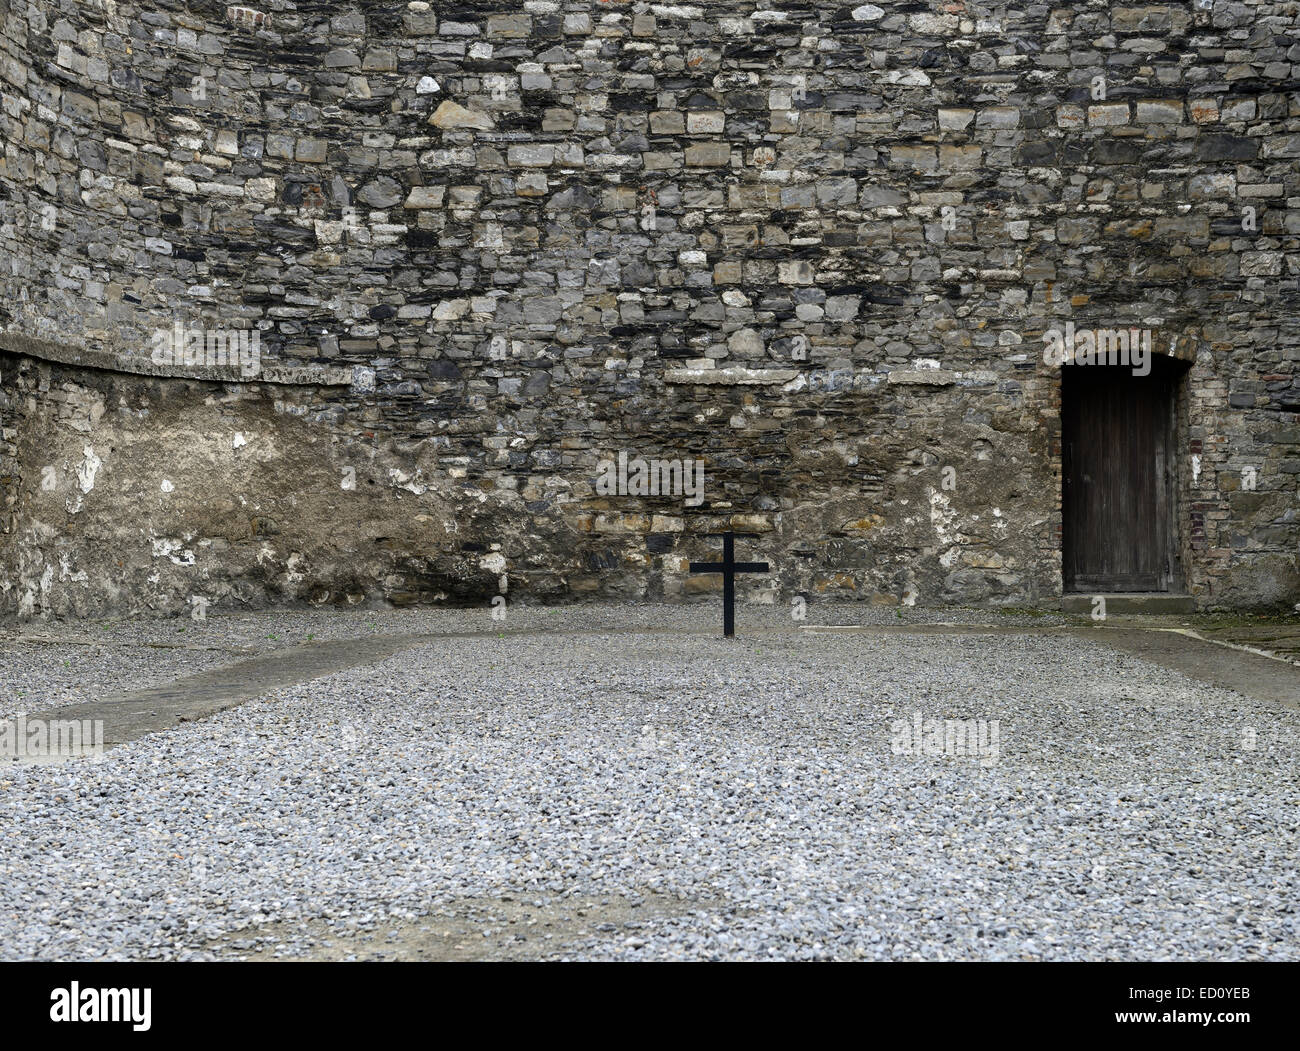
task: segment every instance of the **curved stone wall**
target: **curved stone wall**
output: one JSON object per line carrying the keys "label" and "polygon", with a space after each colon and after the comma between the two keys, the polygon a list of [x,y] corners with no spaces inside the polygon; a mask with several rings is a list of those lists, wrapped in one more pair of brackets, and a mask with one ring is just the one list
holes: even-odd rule
{"label": "curved stone wall", "polygon": [[[5,612],[185,611],[197,603],[485,601],[491,596],[683,595],[715,583],[684,572],[718,528],[755,530],[774,574],[746,584],[752,599],[836,593],[883,603],[1043,603],[1061,591],[1059,371],[1043,361],[1043,331],[1065,325],[1152,329],[1159,349],[1191,362],[1180,397],[1179,528],[1187,586],[1202,606],[1288,605],[1300,598],[1300,319],[1300,4],[1047,5],[578,2],[230,6],[214,3],[0,0],[0,414],[0,484],[6,516],[0,601]],[[705,462],[702,500],[602,492],[600,463],[620,455]]]}

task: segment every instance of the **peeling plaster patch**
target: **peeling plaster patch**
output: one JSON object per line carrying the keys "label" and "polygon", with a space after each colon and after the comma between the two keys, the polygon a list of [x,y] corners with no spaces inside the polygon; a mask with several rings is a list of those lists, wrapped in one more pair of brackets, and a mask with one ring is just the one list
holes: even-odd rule
{"label": "peeling plaster patch", "polygon": [[498,575],[504,572],[507,563],[505,557],[496,551],[483,556],[478,562],[481,568]]}
{"label": "peeling plaster patch", "polygon": [[195,557],[192,550],[184,549],[182,541],[165,538],[157,538],[152,541],[152,550],[154,558],[166,557],[176,565],[194,565]]}
{"label": "peeling plaster patch", "polygon": [[67,553],[60,555],[60,572],[59,577],[60,581],[68,580],[75,582],[84,584],[88,583],[88,577],[85,570],[81,570],[74,573],[72,570],[70,557]]}
{"label": "peeling plaster patch", "polygon": [[65,501],[65,506],[69,514],[75,514],[81,511],[83,506],[83,496],[88,493],[94,488],[95,478],[102,464],[101,460],[94,452],[92,446],[85,446],[83,450],[84,460],[76,467],[77,484],[80,492],[69,498]]}
{"label": "peeling plaster patch", "polygon": [[171,481],[163,478],[160,487],[161,491],[165,493],[169,493],[174,491],[175,487]]}
{"label": "peeling plaster patch", "polygon": [[929,489],[930,517],[931,524],[941,544],[952,544],[957,543],[961,540],[961,536],[954,528],[956,513],[951,507],[949,498],[944,492]]}
{"label": "peeling plaster patch", "polygon": [[1193,486],[1198,486],[1199,482],[1199,478],[1201,471],[1201,457],[1198,453],[1191,456],[1191,464],[1193,479]]}
{"label": "peeling plaster patch", "polygon": [[85,446],[83,450],[84,458],[82,462],[77,468],[78,485],[82,493],[88,493],[93,489],[96,475],[102,464],[102,460],[95,454],[92,446]]}
{"label": "peeling plaster patch", "polygon": [[43,491],[54,491],[57,487],[57,474],[54,467],[48,465],[41,468],[41,481],[40,486]]}
{"label": "peeling plaster patch", "polygon": [[418,471],[414,482],[411,476],[396,468],[389,468],[388,475],[393,484],[420,496],[426,492],[428,487],[418,481]]}
{"label": "peeling plaster patch", "polygon": [[248,444],[247,439],[240,432],[236,432],[232,439],[232,447],[236,449]]}
{"label": "peeling plaster patch", "polygon": [[959,561],[961,552],[959,548],[954,546],[950,548],[941,555],[939,559],[939,564],[945,568],[951,568]]}

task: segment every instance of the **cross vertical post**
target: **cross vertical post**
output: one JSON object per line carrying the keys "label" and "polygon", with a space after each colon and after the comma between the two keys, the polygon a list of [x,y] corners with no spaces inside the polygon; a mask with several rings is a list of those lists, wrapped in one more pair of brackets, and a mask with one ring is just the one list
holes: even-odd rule
{"label": "cross vertical post", "polygon": [[734,609],[735,587],[734,556],[734,534],[728,533],[723,538],[723,562],[724,566],[723,579],[724,603],[724,637],[730,637],[734,635]]}

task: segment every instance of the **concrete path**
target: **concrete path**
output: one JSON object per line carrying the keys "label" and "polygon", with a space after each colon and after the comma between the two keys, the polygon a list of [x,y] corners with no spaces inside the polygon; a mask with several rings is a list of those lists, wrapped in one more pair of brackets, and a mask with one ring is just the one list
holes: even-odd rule
{"label": "concrete path", "polygon": [[223,666],[217,669],[180,678],[164,686],[110,694],[100,700],[27,713],[28,720],[103,720],[105,725],[104,745],[109,748],[185,722],[192,722],[233,707],[274,690],[381,660],[422,640],[420,634],[315,643]]}

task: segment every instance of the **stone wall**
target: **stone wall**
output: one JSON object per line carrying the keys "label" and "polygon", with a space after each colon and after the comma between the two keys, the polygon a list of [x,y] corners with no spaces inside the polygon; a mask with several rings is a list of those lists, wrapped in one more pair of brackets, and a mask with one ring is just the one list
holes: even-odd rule
{"label": "stone wall", "polygon": [[[1300,588],[1300,3],[1026,5],[556,2],[356,5],[0,0],[0,511],[0,612],[184,611],[202,603],[486,601],[506,586],[511,597],[678,596],[717,585],[684,569],[716,549],[700,534],[732,527],[762,534],[742,549],[773,562],[773,574],[744,582],[751,600],[832,594],[882,603],[1048,604],[1061,594],[1059,371],[1042,361],[1043,331],[1054,326],[1153,328],[1158,348],[1191,363],[1180,397],[1180,530],[1188,587],[1202,607],[1292,605]],[[598,493],[599,461],[620,454],[706,461],[704,501]],[[157,352],[159,331],[255,334],[255,370]]]}

